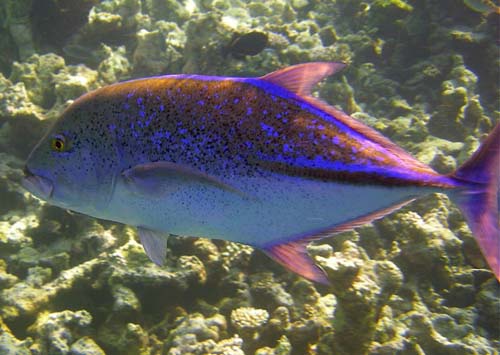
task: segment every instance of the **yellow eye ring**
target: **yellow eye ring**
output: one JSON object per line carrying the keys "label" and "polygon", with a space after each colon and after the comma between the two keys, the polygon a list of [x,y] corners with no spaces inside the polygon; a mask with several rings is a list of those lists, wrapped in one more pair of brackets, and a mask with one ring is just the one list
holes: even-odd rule
{"label": "yellow eye ring", "polygon": [[54,151],[59,152],[63,152],[66,148],[66,143],[64,137],[60,136],[55,136],[57,137],[53,137],[50,142],[51,148]]}

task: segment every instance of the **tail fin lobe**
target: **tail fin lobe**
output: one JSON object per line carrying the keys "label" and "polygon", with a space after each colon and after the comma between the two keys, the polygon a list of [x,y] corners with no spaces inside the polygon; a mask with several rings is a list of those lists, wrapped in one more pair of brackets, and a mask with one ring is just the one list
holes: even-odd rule
{"label": "tail fin lobe", "polygon": [[469,186],[457,194],[454,198],[464,215],[476,239],[485,258],[498,280],[500,281],[500,223],[499,206],[500,174],[500,122],[489,135],[476,152],[451,176]]}

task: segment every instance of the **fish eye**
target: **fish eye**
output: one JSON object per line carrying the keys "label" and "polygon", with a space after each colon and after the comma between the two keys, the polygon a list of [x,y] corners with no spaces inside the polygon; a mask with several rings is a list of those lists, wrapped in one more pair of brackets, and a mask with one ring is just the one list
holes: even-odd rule
{"label": "fish eye", "polygon": [[50,143],[51,149],[56,152],[62,152],[66,150],[66,140],[64,136],[60,135],[55,135],[57,136],[52,137]]}

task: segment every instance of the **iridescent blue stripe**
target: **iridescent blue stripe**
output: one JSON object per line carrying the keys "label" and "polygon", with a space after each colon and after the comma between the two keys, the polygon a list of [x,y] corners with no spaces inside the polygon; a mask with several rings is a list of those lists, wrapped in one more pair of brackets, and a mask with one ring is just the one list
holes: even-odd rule
{"label": "iridescent blue stripe", "polygon": [[[328,171],[349,174],[365,173],[369,181],[365,182],[380,183],[391,181],[400,181],[402,186],[406,182],[418,182],[424,185],[438,185],[442,187],[454,188],[460,186],[456,180],[443,175],[420,173],[406,169],[400,169],[392,167],[388,168],[379,166],[351,163],[353,164],[346,164],[339,161],[329,161],[319,158],[313,160],[302,157],[291,159],[279,155],[271,157],[262,155],[259,158],[264,162],[283,164],[286,166],[291,166],[297,168],[311,169],[313,172]],[[346,178],[346,183],[350,182]]]}

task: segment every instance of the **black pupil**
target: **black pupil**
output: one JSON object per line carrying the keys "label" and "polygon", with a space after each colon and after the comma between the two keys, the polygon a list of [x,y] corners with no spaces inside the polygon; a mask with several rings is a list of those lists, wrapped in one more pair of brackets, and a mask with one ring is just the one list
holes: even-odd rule
{"label": "black pupil", "polygon": [[57,149],[61,149],[62,147],[62,142],[60,140],[56,140],[55,145],[55,146]]}

